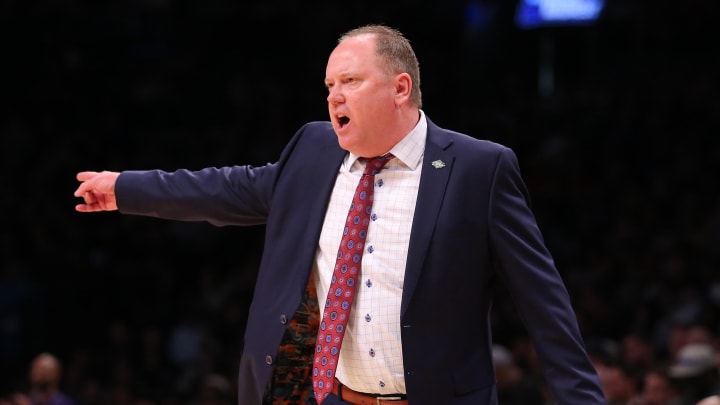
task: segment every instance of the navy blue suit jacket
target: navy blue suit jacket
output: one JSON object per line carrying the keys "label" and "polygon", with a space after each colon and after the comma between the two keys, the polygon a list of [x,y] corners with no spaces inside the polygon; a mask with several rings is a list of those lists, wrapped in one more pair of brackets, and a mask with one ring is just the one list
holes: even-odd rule
{"label": "navy blue suit jacket", "polygon": [[[498,277],[503,280],[535,346],[545,376],[559,405],[592,405],[605,403],[594,367],[587,356],[569,296],[536,224],[514,152],[506,147],[440,128],[428,119],[428,131],[416,209],[411,232],[401,308],[402,347],[408,399],[412,405],[484,405],[497,403],[491,349],[490,311],[493,286]],[[129,171],[121,173],[115,186],[119,212],[188,221],[207,221],[218,226],[266,224],[266,239],[248,322],[239,373],[239,404],[259,405],[272,370],[272,364],[288,320],[298,307],[311,270],[326,209],[339,167],[347,152],[341,149],[329,122],[311,122],[299,129],[275,163],[259,167],[238,166],[188,171]],[[440,159],[446,166],[438,169],[430,163]]]}

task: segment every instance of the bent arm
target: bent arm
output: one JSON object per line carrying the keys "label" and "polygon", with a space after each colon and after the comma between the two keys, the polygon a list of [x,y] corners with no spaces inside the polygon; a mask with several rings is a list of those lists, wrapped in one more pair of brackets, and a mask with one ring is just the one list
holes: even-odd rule
{"label": "bent arm", "polygon": [[545,244],[529,204],[529,197],[520,172],[515,154],[509,149],[505,149],[499,157],[492,185],[490,208],[491,243],[497,263],[498,271],[508,287],[518,312],[527,328],[542,364],[545,377],[560,405],[589,404],[605,404],[604,396],[594,367],[587,355],[567,289]]}

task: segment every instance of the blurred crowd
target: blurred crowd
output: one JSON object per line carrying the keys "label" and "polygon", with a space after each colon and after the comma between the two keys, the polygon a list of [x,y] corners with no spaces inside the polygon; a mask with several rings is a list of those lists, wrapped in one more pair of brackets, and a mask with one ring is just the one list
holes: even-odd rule
{"label": "blurred crowd", "polygon": [[[243,343],[244,323],[263,240],[263,227],[235,229],[124,216],[116,213],[80,214],[74,212],[75,173],[80,170],[167,169],[244,164],[261,165],[274,160],[301,123],[326,118],[325,91],[322,83],[327,56],[341,31],[368,22],[382,22],[401,28],[413,42],[422,66],[425,113],[439,125],[511,146],[518,155],[541,228],[571,294],[585,339],[612,405],[695,405],[703,398],[720,393],[720,196],[717,175],[720,171],[720,56],[714,43],[719,4],[713,0],[608,1],[604,16],[596,26],[522,30],[512,26],[513,2],[487,0],[338,4],[334,2],[268,1],[259,2],[142,0],[85,4],[70,0],[0,3],[2,57],[0,143],[0,203],[5,213],[0,228],[0,405],[25,405],[39,389],[31,373],[39,357],[57,366],[57,388],[79,405],[221,405],[234,403],[236,366]],[[494,321],[500,404],[553,404],[536,368],[532,346],[502,286],[498,284]]]}

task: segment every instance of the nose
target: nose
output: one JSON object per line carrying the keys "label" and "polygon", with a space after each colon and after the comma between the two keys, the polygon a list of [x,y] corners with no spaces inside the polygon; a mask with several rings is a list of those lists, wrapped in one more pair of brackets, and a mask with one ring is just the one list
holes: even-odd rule
{"label": "nose", "polygon": [[329,93],[327,99],[328,103],[335,104],[341,103],[343,101],[343,97],[341,92],[338,85],[334,86],[329,89]]}

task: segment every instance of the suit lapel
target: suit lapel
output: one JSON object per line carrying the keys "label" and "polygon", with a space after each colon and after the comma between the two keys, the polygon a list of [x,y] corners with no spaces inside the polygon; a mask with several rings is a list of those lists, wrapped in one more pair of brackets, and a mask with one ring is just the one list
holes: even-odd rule
{"label": "suit lapel", "polygon": [[309,264],[307,273],[297,279],[297,283],[306,283],[314,261],[323,224],[331,194],[336,181],[339,168],[347,152],[335,144],[330,144],[320,151],[321,158],[304,163],[308,166],[304,170],[312,175],[303,177],[314,186],[309,187],[315,196],[324,196],[324,201],[314,201],[306,207],[306,237],[301,243],[305,245],[299,251],[304,253],[304,258]]}
{"label": "suit lapel", "polygon": [[401,316],[404,314],[411,300],[419,278],[444,196],[449,177],[452,171],[455,156],[449,152],[452,142],[442,135],[442,130],[428,119],[428,132],[421,172],[421,176],[409,245],[408,258],[406,266],[401,309]]}

